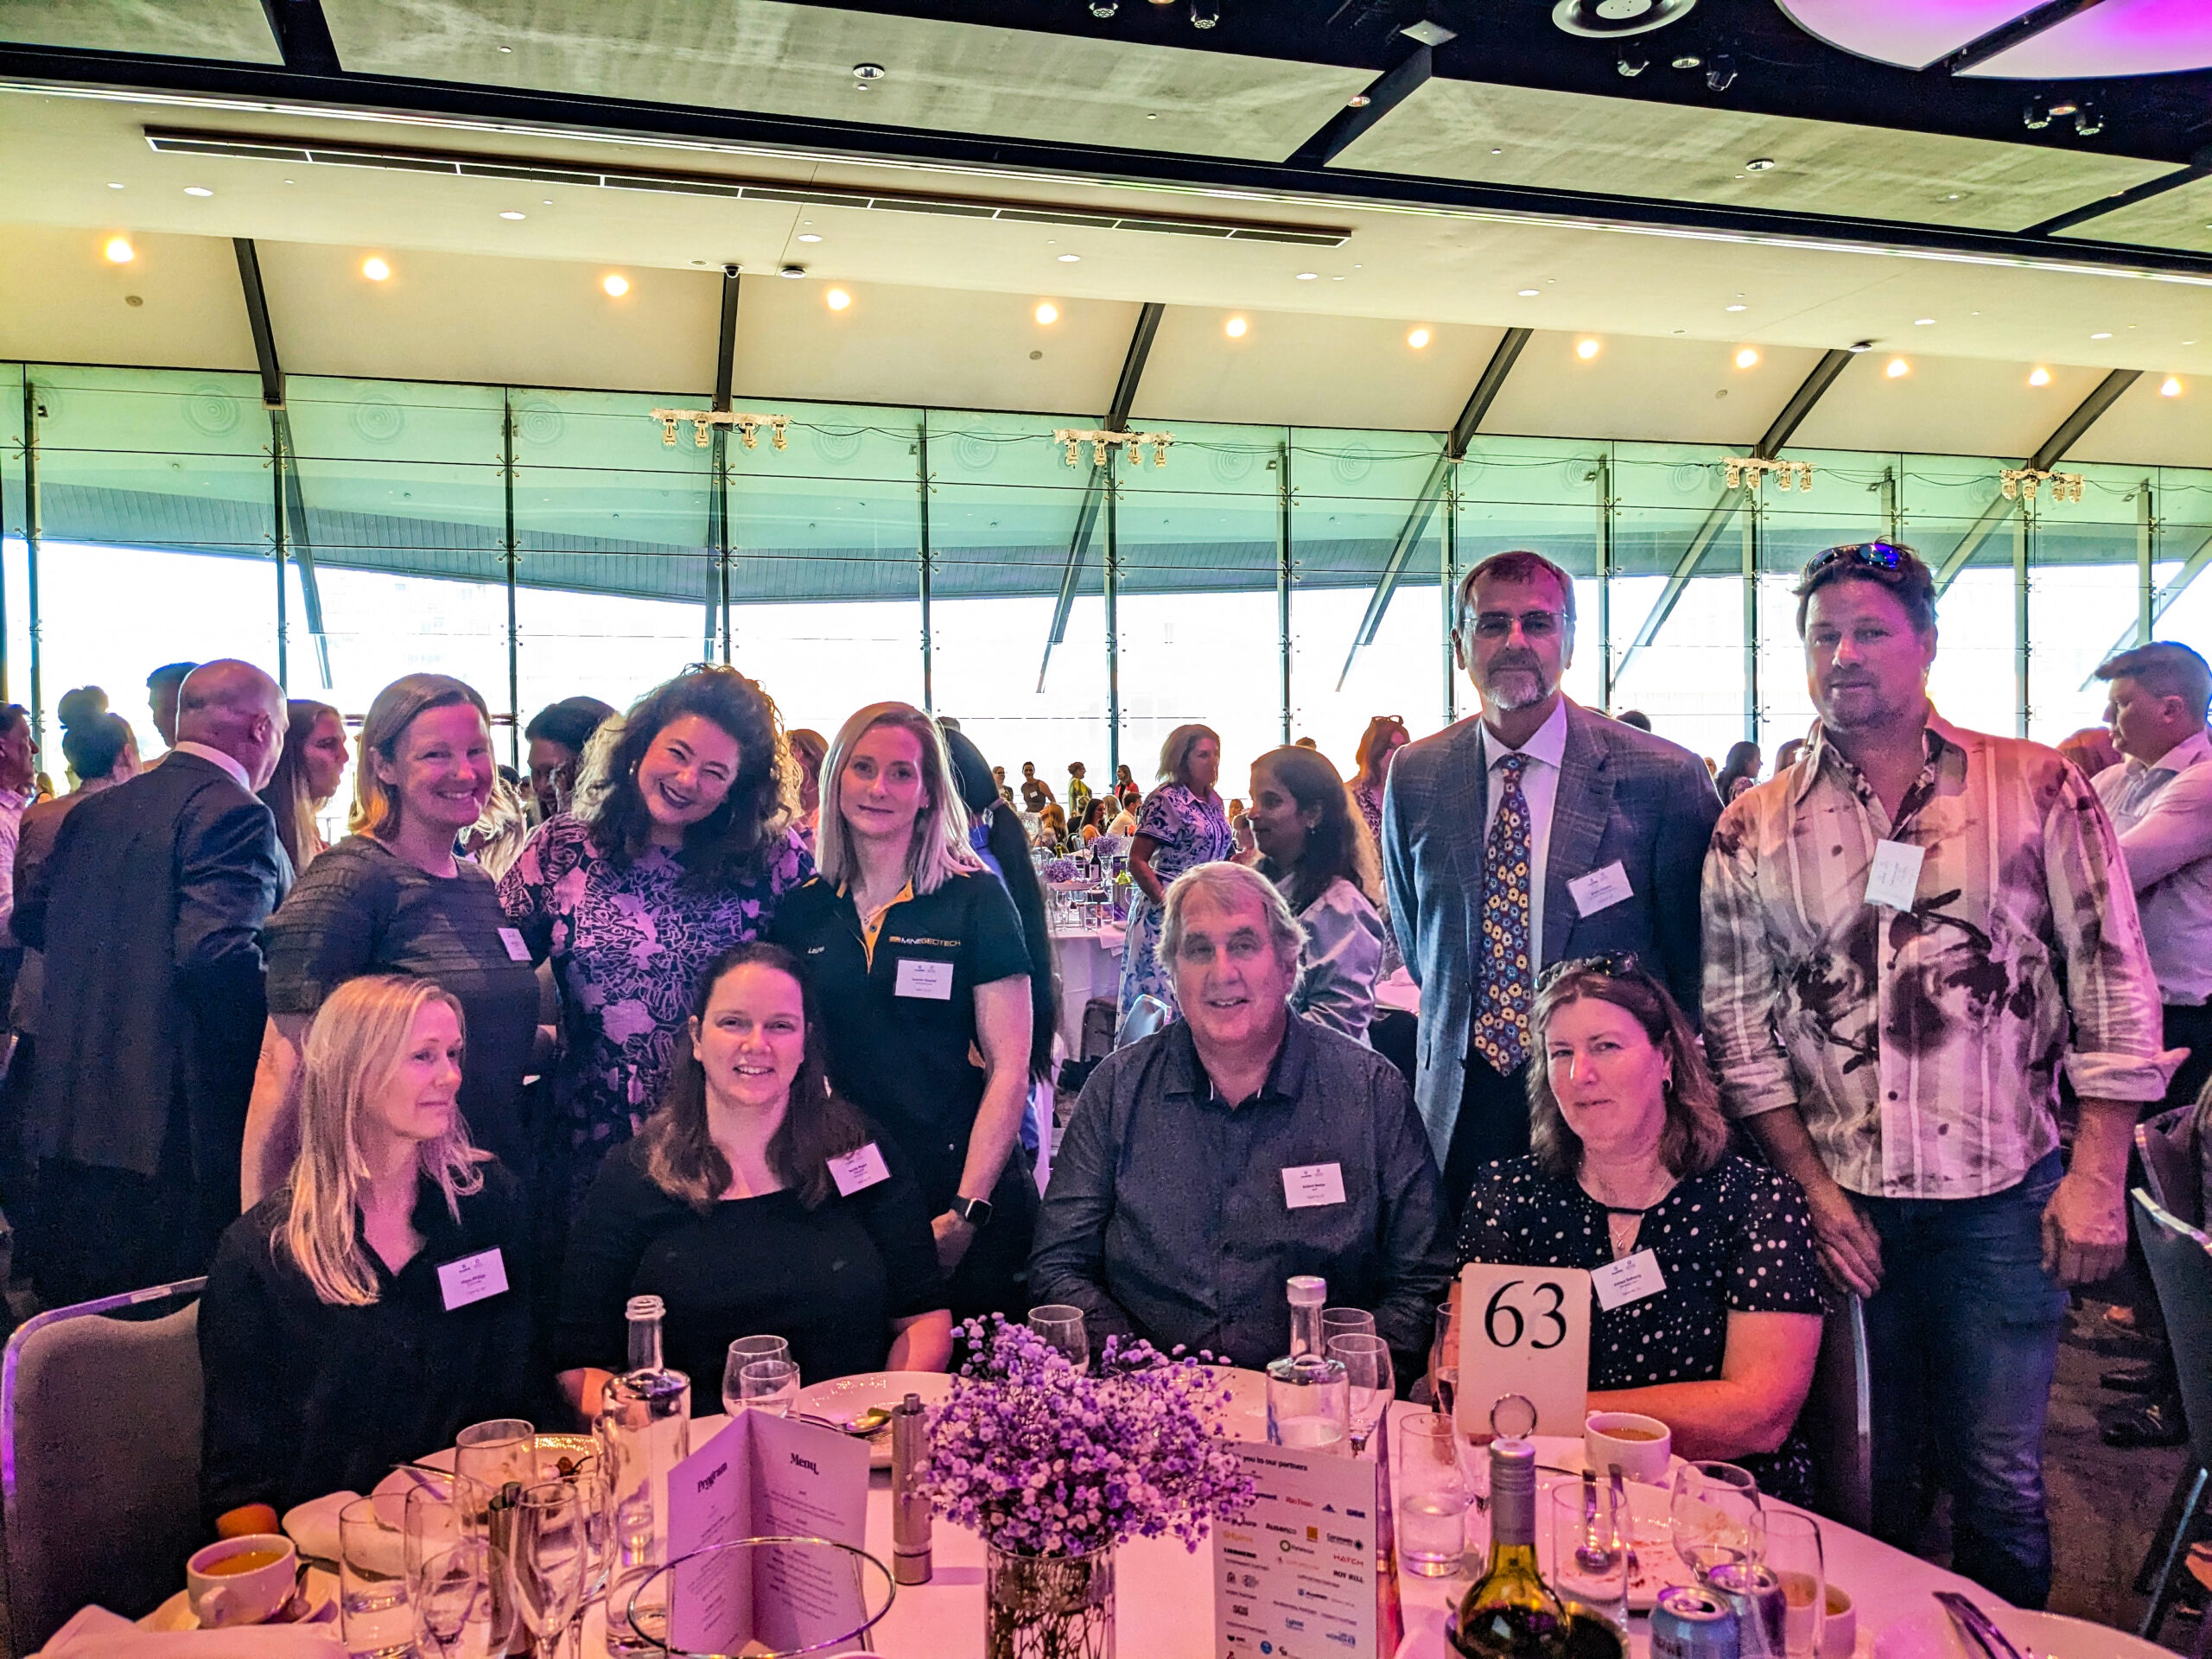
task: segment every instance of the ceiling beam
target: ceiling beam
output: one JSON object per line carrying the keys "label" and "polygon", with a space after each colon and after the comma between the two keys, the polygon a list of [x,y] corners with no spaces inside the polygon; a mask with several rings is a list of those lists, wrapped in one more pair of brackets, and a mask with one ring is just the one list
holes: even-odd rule
{"label": "ceiling beam", "polygon": [[[2031,471],[2048,471],[2088,429],[2142,375],[2142,370],[2116,370],[2110,372],[2023,466]],[[1983,510],[1935,574],[1936,592],[1940,599],[1995,529],[2018,509],[2018,499],[2000,496]]]}
{"label": "ceiling beam", "polygon": [[[1064,639],[1086,550],[1093,537],[1102,499],[1101,480],[1109,463],[1094,463],[1087,476],[1039,669],[1038,690],[1042,693],[1052,651]],[[1162,302],[1145,302],[1141,308],[1109,408],[1102,420],[1102,430],[1124,431],[1165,309]]]}
{"label": "ceiling beam", "polygon": [[1965,44],[1942,59],[1936,66],[1947,75],[1959,75],[2101,3],[2102,0],[2048,0]]}
{"label": "ceiling beam", "polygon": [[[1710,546],[1758,484],[1754,478],[1743,488],[1725,491],[1693,535],[1644,621],[1614,668],[1617,682],[1637,653],[1651,644],[1671,615]],[[1827,350],[1751,450],[1754,458],[1773,460],[1856,354],[1847,348]]]}
{"label": "ceiling beam", "polygon": [[[2209,535],[2152,597],[2150,619],[2152,628],[2197,577],[2208,568],[2212,568],[2212,533]],[[2099,664],[2149,640],[2139,638],[2136,627],[2131,625],[2099,660]],[[2086,690],[2098,678],[2094,668],[2082,688]]]}
{"label": "ceiling beam", "polygon": [[734,264],[723,265],[713,410],[727,413],[732,407],[734,372],[740,291],[740,268]]}
{"label": "ceiling beam", "polygon": [[255,242],[249,238],[232,238],[234,250],[262,385],[264,406],[276,410],[285,406],[285,383],[274,339]]}
{"label": "ceiling beam", "polygon": [[1370,84],[1359,96],[1360,102],[1339,111],[1292,154],[1292,162],[1317,167],[1327,165],[1432,77],[1433,59],[1432,48],[1420,44],[1405,60]]}
{"label": "ceiling beam", "polygon": [[2212,145],[2194,153],[2189,165],[2126,190],[2113,193],[2026,228],[2024,236],[2051,236],[2078,225],[2101,218],[2212,175]]}
{"label": "ceiling beam", "polygon": [[318,0],[262,0],[263,9],[287,70],[298,73],[320,76],[334,76],[342,73],[329,27]]}
{"label": "ceiling beam", "polygon": [[1463,458],[1476,432],[1500,391],[1531,335],[1529,327],[1508,328],[1492,353],[1461,412],[1447,435],[1445,448],[1434,463],[1386,559],[1349,651],[1336,688],[1341,692],[1360,650],[1373,641],[1409,558],[1439,505],[1450,466]]}

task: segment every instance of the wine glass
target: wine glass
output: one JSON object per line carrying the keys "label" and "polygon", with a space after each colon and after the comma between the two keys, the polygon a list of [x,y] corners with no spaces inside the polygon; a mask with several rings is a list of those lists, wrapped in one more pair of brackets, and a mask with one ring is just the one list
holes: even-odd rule
{"label": "wine glass", "polygon": [[726,1413],[733,1416],[744,1408],[740,1384],[745,1365],[757,1360],[791,1360],[789,1342],[780,1336],[758,1335],[737,1338],[728,1345],[721,1393]]}
{"label": "wine glass", "polygon": [[1765,1540],[1764,1516],[1754,1477],[1739,1466],[1722,1461],[1688,1462],[1675,1476],[1670,1508],[1670,1532],[1677,1555],[1702,1581],[1712,1568],[1732,1562],[1758,1563],[1764,1556]]}
{"label": "wine glass", "polygon": [[1357,1334],[1374,1335],[1376,1332],[1375,1319],[1371,1313],[1354,1307],[1325,1307],[1321,1316],[1321,1351],[1325,1355],[1330,1352],[1330,1343],[1338,1336]]}
{"label": "wine glass", "polygon": [[762,1359],[751,1361],[744,1366],[740,1377],[739,1409],[766,1411],[779,1416],[789,1416],[800,1389],[800,1374],[798,1365],[787,1359]]}
{"label": "wine glass", "polygon": [[1351,1448],[1355,1456],[1360,1455],[1396,1392],[1392,1356],[1387,1341],[1370,1333],[1344,1332],[1329,1338],[1326,1357],[1341,1362],[1345,1368],[1349,1389]]}
{"label": "wine glass", "polygon": [[482,1518],[491,1494],[484,1488],[460,1478],[417,1473],[417,1484],[404,1493],[401,1530],[404,1567],[418,1647],[426,1659],[486,1652],[489,1643],[493,1604],[488,1542]]}
{"label": "wine glass", "polygon": [[1454,1418],[1460,1356],[1460,1338],[1455,1293],[1436,1309],[1433,1341],[1429,1359],[1429,1381],[1432,1403],[1436,1413],[1448,1418]]}
{"label": "wine glass", "polygon": [[590,1548],[583,1494],[567,1481],[555,1480],[525,1487],[515,1503],[507,1567],[508,1589],[515,1611],[541,1654],[557,1655],[561,1639],[580,1606]]}
{"label": "wine glass", "polygon": [[1821,1646],[1825,1618],[1826,1586],[1822,1535],[1818,1522],[1809,1516],[1791,1510],[1779,1509],[1764,1512],[1765,1540],[1764,1563],[1775,1574],[1784,1593],[1784,1646],[1789,1659],[1815,1659]]}
{"label": "wine glass", "polygon": [[1087,1374],[1090,1363],[1089,1342],[1083,1309],[1071,1305],[1041,1305],[1028,1311],[1028,1327],[1050,1346],[1066,1355],[1078,1376]]}

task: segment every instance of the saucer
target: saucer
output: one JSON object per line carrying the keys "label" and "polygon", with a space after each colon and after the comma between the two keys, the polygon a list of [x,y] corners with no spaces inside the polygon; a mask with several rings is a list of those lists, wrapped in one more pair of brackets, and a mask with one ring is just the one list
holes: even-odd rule
{"label": "saucer", "polygon": [[[303,1581],[289,1601],[262,1625],[292,1624],[326,1624],[337,1620],[339,1582],[335,1574],[321,1567],[309,1565]],[[161,1632],[198,1631],[200,1627],[186,1591],[179,1590],[149,1614],[136,1621],[141,1628]]]}

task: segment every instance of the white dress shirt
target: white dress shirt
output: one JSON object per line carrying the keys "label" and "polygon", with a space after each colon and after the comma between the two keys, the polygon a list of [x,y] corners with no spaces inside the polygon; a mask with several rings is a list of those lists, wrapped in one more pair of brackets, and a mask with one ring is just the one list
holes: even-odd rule
{"label": "white dress shirt", "polygon": [[2130,881],[2136,892],[2144,932],[2164,1003],[2193,1007],[2212,1001],[2212,739],[2201,730],[2148,765],[2132,757],[2098,773],[2094,784],[2116,827]]}
{"label": "white dress shirt", "polygon": [[1544,931],[1544,903],[1550,837],[1567,730],[1565,697],[1560,698],[1551,715],[1520,750],[1507,748],[1484,723],[1479,735],[1487,777],[1484,833],[1486,849],[1505,782],[1497,768],[1509,755],[1519,754],[1526,762],[1519,779],[1529,816],[1530,842],[1529,928],[1532,972],[1541,972]]}
{"label": "white dress shirt", "polygon": [[225,772],[250,793],[255,793],[247,772],[240,763],[226,753],[197,741],[185,741],[174,745],[171,752],[189,753],[216,766]]}

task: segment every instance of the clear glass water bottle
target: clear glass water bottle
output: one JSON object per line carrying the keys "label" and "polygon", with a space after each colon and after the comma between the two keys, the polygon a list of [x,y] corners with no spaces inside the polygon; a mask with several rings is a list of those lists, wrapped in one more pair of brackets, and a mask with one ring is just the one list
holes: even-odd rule
{"label": "clear glass water bottle", "polygon": [[[664,1652],[662,1643],[640,1636],[631,1627],[632,1595],[667,1559],[668,1482],[671,1471],[689,1454],[690,1379],[662,1362],[663,1300],[651,1295],[633,1297],[627,1302],[629,1368],[604,1384],[598,1433],[607,1476],[611,1562],[607,1618],[607,1652],[620,1658]],[[638,1609],[638,1623],[664,1638],[665,1635],[665,1607]]]}

